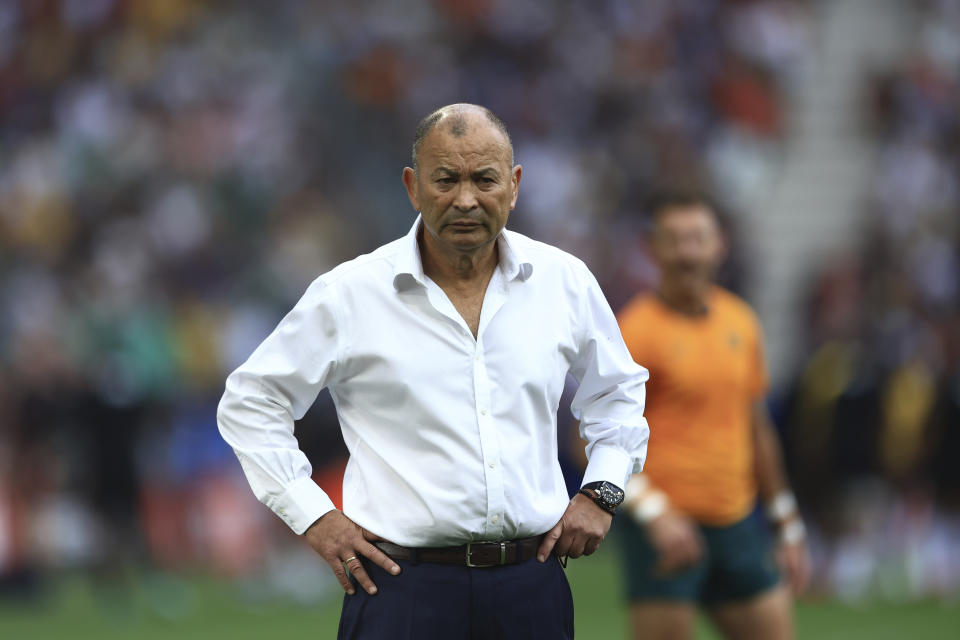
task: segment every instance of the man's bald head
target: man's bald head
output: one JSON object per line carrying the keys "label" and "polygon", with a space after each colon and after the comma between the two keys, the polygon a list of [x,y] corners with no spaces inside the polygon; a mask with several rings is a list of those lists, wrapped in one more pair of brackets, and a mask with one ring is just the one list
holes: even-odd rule
{"label": "man's bald head", "polygon": [[421,145],[432,130],[439,126],[445,127],[450,134],[456,137],[461,137],[465,135],[473,119],[482,118],[484,122],[491,124],[504,135],[509,150],[510,164],[513,164],[513,154],[512,141],[505,122],[488,108],[478,105],[466,103],[458,103],[439,108],[422,119],[415,130],[412,148],[412,162],[414,170],[418,170],[418,157]]}

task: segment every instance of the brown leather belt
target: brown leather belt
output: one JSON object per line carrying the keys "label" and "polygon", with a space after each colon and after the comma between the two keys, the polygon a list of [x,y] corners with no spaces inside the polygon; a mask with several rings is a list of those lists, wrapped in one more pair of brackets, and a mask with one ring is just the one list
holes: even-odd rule
{"label": "brown leather belt", "polygon": [[475,568],[489,567],[520,563],[534,557],[543,539],[543,535],[511,541],[487,542],[475,542],[453,547],[431,548],[409,548],[382,541],[372,543],[394,560],[407,560],[417,562],[460,565]]}

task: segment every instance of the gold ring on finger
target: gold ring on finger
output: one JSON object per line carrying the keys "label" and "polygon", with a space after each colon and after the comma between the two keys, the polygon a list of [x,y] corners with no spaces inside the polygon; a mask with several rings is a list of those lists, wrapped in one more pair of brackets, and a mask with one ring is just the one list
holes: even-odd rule
{"label": "gold ring on finger", "polygon": [[353,560],[357,560],[357,557],[354,555],[349,557],[342,561],[346,564]]}

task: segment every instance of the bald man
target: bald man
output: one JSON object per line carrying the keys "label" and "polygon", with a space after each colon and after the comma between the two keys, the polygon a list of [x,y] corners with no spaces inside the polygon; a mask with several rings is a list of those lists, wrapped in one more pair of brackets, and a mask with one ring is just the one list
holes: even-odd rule
{"label": "bald man", "polygon": [[[256,495],[327,560],[345,591],[339,637],[355,639],[556,639],[573,637],[573,599],[559,558],[591,555],[605,538],[629,474],[642,468],[649,431],[643,414],[646,370],[633,361],[597,282],[583,263],[567,253],[504,229],[518,196],[522,167],[515,165],[510,137],[504,122],[485,107],[462,104],[443,107],[424,118],[415,131],[411,166],[402,170],[403,183],[417,216],[406,236],[337,267],[316,279],[278,327],[228,379],[218,413],[219,431],[235,451]],[[324,386],[330,389],[350,456],[343,485],[343,512],[310,478],[310,466],[297,444],[292,428]],[[580,493],[569,499],[557,458],[556,410],[568,371],[581,381],[573,406],[589,458]]]}

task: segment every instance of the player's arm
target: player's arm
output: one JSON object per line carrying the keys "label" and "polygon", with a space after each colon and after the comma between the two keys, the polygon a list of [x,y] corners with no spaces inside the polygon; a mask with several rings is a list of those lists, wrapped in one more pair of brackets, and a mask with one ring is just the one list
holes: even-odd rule
{"label": "player's arm", "polygon": [[785,474],[780,443],[764,401],[760,400],[753,404],[752,416],[755,450],[755,466],[756,480],[760,497],[766,507],[767,514],[777,531],[779,546],[778,554],[781,565],[795,594],[806,588],[810,571],[808,554],[805,541],[805,528]]}

